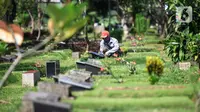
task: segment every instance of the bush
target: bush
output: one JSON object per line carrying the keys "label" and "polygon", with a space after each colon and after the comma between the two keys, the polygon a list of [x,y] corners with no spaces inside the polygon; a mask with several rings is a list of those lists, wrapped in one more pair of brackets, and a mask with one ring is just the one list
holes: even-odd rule
{"label": "bush", "polygon": [[135,27],[136,32],[139,34],[143,34],[148,30],[150,22],[150,20],[145,18],[145,17],[140,14],[136,14]]}
{"label": "bush", "polygon": [[110,32],[111,37],[113,37],[117,39],[120,44],[122,42],[123,30],[121,29],[116,29]]}
{"label": "bush", "polygon": [[146,66],[148,73],[150,77],[149,80],[151,83],[152,84],[154,84],[158,82],[162,73],[163,73],[164,67],[164,65],[160,58],[156,56],[150,56],[146,57]]}

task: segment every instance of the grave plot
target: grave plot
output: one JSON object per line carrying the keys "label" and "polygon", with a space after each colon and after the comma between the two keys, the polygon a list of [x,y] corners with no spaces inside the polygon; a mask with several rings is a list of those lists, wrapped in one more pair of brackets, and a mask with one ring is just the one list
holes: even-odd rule
{"label": "grave plot", "polygon": [[84,82],[92,82],[92,72],[81,70],[71,70],[69,71],[67,76],[72,79],[75,78],[77,78],[83,81]]}
{"label": "grave plot", "polygon": [[72,86],[72,91],[75,90],[79,90],[92,89],[93,85],[93,83],[89,82],[85,82],[81,79],[79,79],[75,77],[72,79],[66,76],[59,76],[58,80],[60,84],[61,83],[64,84],[68,84]]}
{"label": "grave plot", "polygon": [[23,100],[22,103],[21,112],[71,112],[72,110],[72,105],[65,103],[63,103],[59,102],[61,98],[59,95],[51,93],[39,92],[32,92],[25,94],[22,100]]}
{"label": "grave plot", "polygon": [[80,57],[80,52],[72,52],[72,58],[75,59],[79,59]]}
{"label": "grave plot", "polygon": [[58,75],[60,72],[60,61],[58,60],[49,60],[51,61],[47,61],[46,64],[46,76],[49,77],[53,77],[51,76]]}
{"label": "grave plot", "polygon": [[85,69],[86,67],[86,62],[76,62],[77,68],[80,69]]}
{"label": "grave plot", "polygon": [[85,62],[76,62],[77,68],[80,69],[86,69],[84,70],[92,72],[93,75],[103,75],[100,73],[102,68],[104,67],[102,63],[98,60],[94,59],[89,59]]}
{"label": "grave plot", "polygon": [[6,56],[1,56],[0,58],[0,62],[12,62],[18,57],[15,55],[4,55]]}
{"label": "grave plot", "polygon": [[31,70],[29,71],[28,71],[22,74],[22,86],[24,87],[29,86],[30,87],[34,87],[39,80],[40,80],[40,75],[39,71],[35,70]]}
{"label": "grave plot", "polygon": [[71,90],[71,86],[70,85],[62,84],[51,83],[45,82],[39,82],[38,85],[38,91],[40,92],[44,92],[53,93],[58,95],[62,97],[63,98],[70,98],[68,97],[72,96]]}
{"label": "grave plot", "polygon": [[73,86],[70,88],[73,90],[81,90],[88,89],[92,89],[93,85],[92,80],[91,82],[91,77],[92,73],[87,71],[73,70],[72,70],[67,74],[65,75],[53,76],[54,80],[56,83],[60,83],[69,85]]}

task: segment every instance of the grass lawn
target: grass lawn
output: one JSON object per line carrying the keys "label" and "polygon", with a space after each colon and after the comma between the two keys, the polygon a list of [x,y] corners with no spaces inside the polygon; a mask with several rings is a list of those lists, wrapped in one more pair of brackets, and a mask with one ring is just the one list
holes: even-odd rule
{"label": "grass lawn", "polygon": [[[145,37],[146,41],[145,46],[137,47],[137,49],[141,49],[150,48],[155,49],[147,52],[131,52],[126,56],[122,58],[128,61],[136,61],[136,74],[130,74],[128,69],[126,66],[116,62],[115,58],[104,59],[100,61],[109,62],[113,75],[98,76],[94,76],[94,87],[92,90],[73,92],[73,95],[77,97],[75,100],[61,100],[64,102],[68,102],[73,104],[73,112],[131,112],[135,111],[144,112],[193,112],[195,103],[193,99],[194,97],[194,90],[195,92],[193,81],[194,83],[194,77],[200,78],[197,75],[197,66],[192,66],[190,70],[184,71],[179,70],[171,61],[163,50],[163,45],[156,43],[160,41],[156,36],[152,34]],[[39,62],[43,67],[40,72],[45,73],[44,69],[45,61],[58,59],[60,61],[61,69],[61,73],[64,73],[72,69],[77,69],[75,64],[76,60],[71,58],[71,50],[64,50],[62,51],[52,52],[38,55],[23,59],[13,72],[7,81],[5,85],[0,91],[0,112],[13,112],[18,110],[21,104],[21,99],[24,94],[29,91],[37,91],[36,87],[34,88],[23,88],[21,85],[21,74],[26,71],[32,69],[36,70],[39,69],[34,66],[35,62]],[[165,64],[165,67],[163,75],[160,80],[156,85],[150,85],[149,78],[147,71],[145,67],[146,61],[146,56],[153,56],[151,55],[161,57]],[[5,70],[9,67],[10,63],[0,63],[0,77],[2,77],[5,72]],[[51,79],[41,78],[44,81],[54,81]],[[123,80],[123,82],[119,83],[119,80]],[[199,90],[199,86],[197,85],[197,90]]]}

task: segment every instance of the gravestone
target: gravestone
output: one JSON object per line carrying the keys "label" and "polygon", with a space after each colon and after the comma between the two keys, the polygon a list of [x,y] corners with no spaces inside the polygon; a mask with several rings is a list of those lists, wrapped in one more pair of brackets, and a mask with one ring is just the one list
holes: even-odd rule
{"label": "gravestone", "polygon": [[88,59],[88,61],[86,62],[76,62],[78,70],[79,69],[86,69],[84,70],[89,71],[93,73],[91,74],[98,75],[99,71],[100,73],[101,67],[103,67],[102,63],[98,60],[94,59]]}
{"label": "gravestone", "polygon": [[178,65],[180,70],[187,70],[191,67],[191,63],[189,62],[179,62]]}
{"label": "gravestone", "polygon": [[69,98],[67,97],[71,96],[71,86],[69,85],[59,84],[53,83],[43,82],[39,82],[38,85],[38,91],[43,92],[47,92],[56,94],[62,97],[63,98]]}
{"label": "gravestone", "polygon": [[79,75],[74,75],[70,74],[65,77],[67,77],[73,80],[78,80],[80,82],[86,82],[90,80],[90,77],[85,76],[81,75],[77,76]]}
{"label": "gravestone", "polygon": [[92,89],[93,85],[91,82],[84,82],[81,80],[74,78],[72,79],[66,76],[59,76],[59,80],[58,78],[59,82],[59,83],[71,85],[72,86],[71,90],[73,91],[74,90],[79,90]]}
{"label": "gravestone", "polygon": [[98,75],[101,70],[101,66],[96,65],[87,63],[85,66],[86,66],[86,71],[88,71],[92,72],[93,75]]}
{"label": "gravestone", "polygon": [[88,76],[92,77],[92,72],[83,70],[71,70],[70,69],[69,74],[80,75]]}
{"label": "gravestone", "polygon": [[78,52],[72,52],[72,58],[75,59],[79,59],[80,57],[80,53]]}
{"label": "gravestone", "polygon": [[86,68],[85,64],[87,63],[83,62],[76,62],[77,68],[80,69],[85,69]]}
{"label": "gravestone", "polygon": [[15,55],[4,55],[6,56],[2,56],[0,57],[2,62],[12,62],[18,57]]}
{"label": "gravestone", "polygon": [[35,112],[34,109],[34,107],[33,102],[38,100],[42,100],[52,102],[56,102],[60,101],[61,97],[60,99],[60,96],[52,93],[38,92],[31,92],[27,93],[23,96],[22,101],[22,103],[21,112]]}
{"label": "gravestone", "polygon": [[94,59],[89,59],[88,58],[87,63],[98,66],[103,66],[103,63],[102,65],[101,61]]}
{"label": "gravestone", "polygon": [[87,82],[91,82],[92,81],[91,76],[92,78],[92,72],[87,71],[83,70],[71,70],[69,71],[67,76],[69,77],[73,77],[73,75],[76,79],[76,77],[81,78],[82,78],[83,81]]}
{"label": "gravestone", "polygon": [[60,64],[59,60],[49,60],[51,61],[47,61],[46,64],[46,75],[47,77],[51,77],[55,75],[58,75],[60,72]]}
{"label": "gravestone", "polygon": [[36,84],[40,79],[40,72],[36,70],[31,70],[29,71],[28,71],[22,74],[22,85],[23,87],[27,86],[34,87]]}
{"label": "gravestone", "polygon": [[33,102],[34,108],[34,112],[72,112],[72,105],[68,104],[66,104],[58,102],[52,102],[41,100],[37,100]]}

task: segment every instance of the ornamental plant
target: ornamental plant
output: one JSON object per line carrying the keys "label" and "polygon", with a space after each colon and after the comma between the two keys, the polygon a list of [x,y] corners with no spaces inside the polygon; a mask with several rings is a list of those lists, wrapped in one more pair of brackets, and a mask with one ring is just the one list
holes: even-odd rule
{"label": "ornamental plant", "polygon": [[157,83],[159,80],[163,72],[164,68],[164,64],[163,62],[159,57],[155,56],[147,56],[146,59],[146,66],[148,73],[150,77],[149,78],[150,83],[153,84]]}
{"label": "ornamental plant", "polygon": [[128,67],[130,75],[131,74],[135,74],[136,72],[136,62],[135,61],[129,62],[122,58],[115,58],[116,62],[119,63],[126,65]]}
{"label": "ornamental plant", "polygon": [[87,51],[85,52],[82,54],[81,53],[80,61],[84,61],[83,62],[88,60],[89,56],[88,52]]}
{"label": "ornamental plant", "polygon": [[182,62],[187,60],[190,59],[189,46],[189,41],[192,37],[192,33],[189,33],[189,28],[184,29],[186,30],[181,31],[177,31],[167,36],[167,40],[165,42],[165,50],[167,51],[168,55],[172,60],[175,64],[179,62]]}

